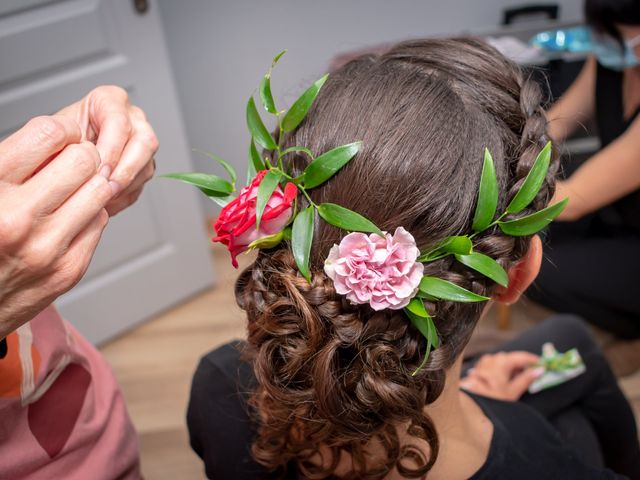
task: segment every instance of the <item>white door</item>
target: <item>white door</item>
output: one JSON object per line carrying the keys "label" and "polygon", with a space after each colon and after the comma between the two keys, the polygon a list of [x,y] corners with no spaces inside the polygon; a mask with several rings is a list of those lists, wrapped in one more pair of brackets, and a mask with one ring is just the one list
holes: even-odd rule
{"label": "white door", "polygon": [[[135,8],[148,2],[129,0],[3,0],[0,4],[0,138],[9,134],[33,116],[50,113],[78,99],[95,86],[102,84],[116,84],[125,88],[133,101],[145,110],[160,140],[161,147],[156,158],[159,172],[192,170],[156,3],[149,1],[147,11],[141,12]],[[63,315],[93,342],[101,342],[210,285],[213,279],[202,215],[195,190],[161,179],[151,181],[137,204],[114,218],[108,227],[87,275],[77,287],[59,300],[57,304]]]}

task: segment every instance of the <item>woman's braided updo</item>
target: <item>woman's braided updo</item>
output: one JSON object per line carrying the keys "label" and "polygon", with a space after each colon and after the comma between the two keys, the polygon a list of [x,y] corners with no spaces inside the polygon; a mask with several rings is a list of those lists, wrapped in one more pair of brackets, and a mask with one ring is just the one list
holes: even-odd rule
{"label": "woman's braided updo", "polygon": [[[316,220],[311,266],[311,285],[298,272],[288,244],[260,252],[256,261],[241,274],[236,286],[236,299],[248,316],[248,355],[256,374],[257,386],[251,400],[260,426],[253,447],[254,457],[265,466],[277,469],[294,462],[303,478],[324,478],[334,473],[343,453],[349,454],[353,467],[343,478],[378,479],[395,469],[406,478],[423,478],[436,460],[439,444],[436,429],[423,408],[437,399],[444,388],[446,374],[467,343],[485,305],[448,302],[427,303],[441,338],[441,346],[432,352],[425,367],[412,377],[423,357],[427,343],[401,311],[373,311],[368,305],[353,305],[336,293],[332,281],[323,274],[323,263],[331,246],[346,233]],[[493,153],[500,190],[499,211],[503,211],[520,187],[540,150],[548,140],[539,86],[525,79],[518,67],[491,48],[475,40],[419,40],[402,43],[381,56],[363,56],[347,64],[329,78],[303,124],[283,140],[284,146],[303,145],[318,153],[361,139],[364,147],[352,161],[325,185],[311,191],[314,202],[334,202],[364,215],[388,232],[401,225],[414,236],[422,252],[450,235],[470,234],[485,146]],[[526,254],[530,238],[505,236],[495,227],[474,238],[474,248],[509,268]],[[425,266],[425,274],[444,278],[479,294],[490,295],[494,285],[489,279],[446,257]],[[553,195],[556,160],[535,201],[519,217],[543,208]],[[400,427],[403,435],[428,444],[428,453],[399,438]],[[289,160],[295,172],[301,172],[308,159],[293,155]],[[372,458],[367,449],[374,442],[382,458]]]}

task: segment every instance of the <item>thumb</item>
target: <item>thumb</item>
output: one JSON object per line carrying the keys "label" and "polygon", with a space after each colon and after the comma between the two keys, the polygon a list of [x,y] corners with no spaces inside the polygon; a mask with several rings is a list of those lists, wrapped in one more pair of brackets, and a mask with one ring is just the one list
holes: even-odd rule
{"label": "thumb", "polygon": [[546,371],[542,366],[537,368],[529,368],[524,370],[515,376],[510,382],[508,386],[509,395],[514,400],[519,399],[525,392],[534,380],[541,376]]}

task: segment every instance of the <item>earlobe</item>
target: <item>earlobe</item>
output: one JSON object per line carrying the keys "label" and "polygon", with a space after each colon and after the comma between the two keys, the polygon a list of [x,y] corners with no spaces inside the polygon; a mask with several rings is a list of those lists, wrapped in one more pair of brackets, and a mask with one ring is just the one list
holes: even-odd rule
{"label": "earlobe", "polygon": [[531,240],[527,254],[507,272],[509,277],[509,283],[508,287],[500,287],[493,296],[494,300],[499,303],[510,305],[516,302],[536,278],[540,269],[542,258],[542,245],[539,235],[534,235]]}

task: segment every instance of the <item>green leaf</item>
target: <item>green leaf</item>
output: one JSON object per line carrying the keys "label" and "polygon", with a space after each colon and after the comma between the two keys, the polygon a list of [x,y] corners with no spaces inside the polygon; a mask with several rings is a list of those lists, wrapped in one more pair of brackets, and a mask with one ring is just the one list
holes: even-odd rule
{"label": "green leaf", "polygon": [[276,55],[272,61],[271,68],[272,69],[283,55],[287,52],[287,49],[284,49]]}
{"label": "green leaf", "polygon": [[356,232],[370,232],[383,236],[382,231],[372,222],[363,216],[344,207],[330,203],[324,203],[318,206],[318,213],[327,223],[347,231]]}
{"label": "green leaf", "polygon": [[310,253],[314,230],[314,222],[315,210],[313,206],[310,206],[298,213],[294,221],[292,229],[292,252],[297,266],[302,275],[306,278],[309,283],[311,282],[309,267],[309,263]]}
{"label": "green leaf", "polygon": [[422,255],[417,260],[422,263],[432,261],[436,259],[441,258],[449,254],[459,254],[466,255],[471,253],[473,246],[469,236],[451,236],[446,238],[436,247],[432,250]]}
{"label": "green leaf", "polygon": [[533,165],[521,187],[508,206],[506,210],[507,213],[517,213],[521,211],[531,203],[538,193],[543,183],[549,168],[552,147],[551,142],[548,142],[538,155]]}
{"label": "green leaf", "polygon": [[248,251],[258,248],[272,248],[278,245],[284,238],[284,230],[274,234],[263,237],[253,241],[248,246]]}
{"label": "green leaf", "polygon": [[411,376],[415,376],[417,374],[423,369],[427,362],[431,351],[432,346],[431,342],[427,341],[427,347],[422,361],[420,365],[412,372]]}
{"label": "green leaf", "polygon": [[489,300],[490,298],[476,294],[453,283],[436,277],[424,276],[420,283],[419,290],[428,295],[441,299],[459,302],[476,302]]}
{"label": "green leaf", "polygon": [[414,314],[407,305],[405,308],[405,312],[411,321],[415,328],[417,328],[425,338],[427,342],[426,352],[420,365],[411,375],[414,376],[426,365],[432,348],[439,348],[439,339],[435,325],[432,318],[428,315],[425,317]]}
{"label": "green leaf", "polygon": [[257,194],[256,207],[256,228],[259,228],[261,219],[265,208],[274,191],[277,187],[279,182],[282,177],[282,173],[269,170],[260,183]]}
{"label": "green leaf", "polygon": [[235,169],[225,160],[219,156],[215,154],[196,149],[192,150],[196,152],[206,156],[211,159],[219,163],[226,171],[229,175],[231,179],[231,184],[235,185],[237,179],[237,175]]}
{"label": "green leaf", "polygon": [[317,187],[329,179],[355,156],[358,152],[362,145],[362,142],[355,142],[349,144],[337,147],[319,156],[305,168],[303,175],[304,186],[309,189]]}
{"label": "green leaf", "polygon": [[477,203],[472,225],[473,231],[478,232],[485,230],[492,223],[496,211],[498,200],[498,187],[494,163],[489,150],[485,147],[484,156],[484,160],[480,183]]}
{"label": "green leaf", "polygon": [[[426,316],[418,315],[409,310],[409,304],[404,310],[414,326],[418,329],[428,342],[436,348],[439,346],[439,339],[437,334],[437,330],[430,315],[426,312]],[[417,302],[422,303],[421,299],[412,299],[412,300],[417,300]]]}
{"label": "green leaf", "polygon": [[275,56],[270,67],[268,71],[264,76],[261,82],[259,90],[261,99],[264,107],[266,111],[273,114],[277,114],[277,110],[275,104],[272,94],[270,82],[272,70],[275,66],[278,61],[281,57],[287,50],[283,50]]}
{"label": "green leaf", "polygon": [[253,138],[263,147],[268,150],[273,150],[277,148],[275,141],[264,125],[256,107],[253,97],[250,97],[247,104],[246,111],[246,120],[248,128]]}
{"label": "green leaf", "polygon": [[258,171],[266,169],[266,167],[257,150],[253,137],[252,137],[250,142],[249,151],[249,162],[247,174],[247,186],[256,175]]}
{"label": "green leaf", "polygon": [[478,252],[474,252],[468,255],[456,255],[456,259],[463,264],[489,278],[498,284],[504,287],[508,287],[508,277],[507,273],[501,265],[493,259],[485,255]]}
{"label": "green leaf", "polygon": [[281,123],[281,126],[284,132],[289,132],[295,129],[303,120],[318,94],[321,88],[327,79],[329,74],[326,74],[307,89],[294,103],[289,109],[284,116]]}
{"label": "green leaf", "polygon": [[277,111],[274,100],[272,95],[270,83],[270,77],[271,75],[269,71],[263,78],[260,84],[259,90],[261,99],[264,107],[266,111],[273,114],[277,114]]}
{"label": "green leaf", "polygon": [[569,199],[567,198],[558,203],[536,212],[530,215],[510,221],[498,222],[499,227],[505,234],[513,236],[526,236],[535,234],[544,228],[556,218],[562,211],[565,207]]}
{"label": "green leaf", "polygon": [[418,298],[413,298],[405,308],[407,310],[417,316],[425,318],[430,317],[426,309],[422,300]]}
{"label": "green leaf", "polygon": [[312,161],[314,158],[313,153],[307,148],[298,146],[294,146],[286,149],[282,152],[281,156],[284,157],[286,154],[294,152],[301,152],[306,154]]}
{"label": "green leaf", "polygon": [[231,194],[234,190],[232,185],[227,181],[217,176],[202,173],[190,172],[185,173],[172,173],[161,175],[159,177],[179,180],[185,183],[193,185],[199,188],[206,195],[210,197],[225,197]]}
{"label": "green leaf", "polygon": [[225,206],[236,198],[232,195],[228,195],[230,196],[222,197],[208,196],[209,199],[221,207],[225,207]]}

